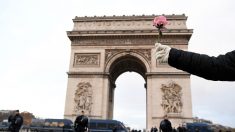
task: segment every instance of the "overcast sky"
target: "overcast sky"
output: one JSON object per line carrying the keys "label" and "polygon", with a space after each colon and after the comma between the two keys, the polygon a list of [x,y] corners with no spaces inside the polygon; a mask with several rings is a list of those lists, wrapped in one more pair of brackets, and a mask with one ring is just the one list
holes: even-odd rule
{"label": "overcast sky", "polygon": [[[39,117],[48,118],[63,118],[65,100],[65,96],[67,85],[67,75],[66,73],[69,69],[70,47],[70,41],[67,37],[66,32],[72,30],[73,24],[72,20],[75,16],[132,15],[140,15],[144,14],[148,15],[155,14],[186,14],[188,17],[187,25],[189,29],[195,29],[189,44],[189,50],[200,53],[216,56],[235,49],[235,13],[235,0],[196,0],[192,1],[188,0],[114,0],[52,0],[1,0],[0,3],[0,100],[0,110],[18,109],[31,112]],[[195,76],[191,76],[192,101],[193,105],[193,115],[202,118],[208,119],[214,122],[229,126],[235,127],[235,82],[219,82],[209,81]],[[114,115],[115,119],[119,119],[131,126],[142,129],[145,125],[145,97],[144,80],[138,74],[132,73],[126,73],[121,75],[116,82],[117,86],[115,94],[115,108]],[[130,99],[124,103],[120,103],[124,95]],[[140,102],[138,106],[133,106],[135,102]],[[130,87],[136,87],[132,90]]]}

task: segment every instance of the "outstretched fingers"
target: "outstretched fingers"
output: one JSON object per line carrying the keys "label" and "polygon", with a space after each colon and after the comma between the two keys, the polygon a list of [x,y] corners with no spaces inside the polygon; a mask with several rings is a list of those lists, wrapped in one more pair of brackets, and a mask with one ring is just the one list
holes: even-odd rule
{"label": "outstretched fingers", "polygon": [[164,57],[165,53],[165,52],[166,51],[162,50],[155,53],[155,58],[158,59],[162,59]]}

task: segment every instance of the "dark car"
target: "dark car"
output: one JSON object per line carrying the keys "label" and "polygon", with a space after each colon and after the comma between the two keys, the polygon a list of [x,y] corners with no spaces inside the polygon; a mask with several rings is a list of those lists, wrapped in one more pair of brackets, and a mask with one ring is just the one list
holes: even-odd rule
{"label": "dark car", "polygon": [[125,126],[122,122],[115,120],[110,120],[94,119],[90,119],[88,125],[88,131],[91,132],[102,132],[100,131],[105,132],[128,132],[127,128]]}
{"label": "dark car", "polygon": [[207,123],[202,123],[196,122],[194,123],[186,123],[186,125],[187,131],[192,132],[213,132],[211,125]]}
{"label": "dark car", "polygon": [[73,122],[71,120],[65,119],[48,119],[42,120],[44,119],[40,119],[36,120],[33,120],[31,126],[30,124],[30,129],[31,131],[50,132],[73,132],[73,130],[72,126]]}
{"label": "dark car", "polygon": [[0,122],[0,131],[7,131],[8,129],[10,124],[7,122]]}

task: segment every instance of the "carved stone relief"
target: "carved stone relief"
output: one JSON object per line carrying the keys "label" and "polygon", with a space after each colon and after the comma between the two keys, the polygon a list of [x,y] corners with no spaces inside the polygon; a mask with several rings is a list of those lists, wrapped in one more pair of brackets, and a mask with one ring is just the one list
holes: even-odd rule
{"label": "carved stone relief", "polygon": [[92,89],[92,85],[88,82],[82,82],[77,85],[77,88],[75,92],[74,102],[75,104],[74,106],[74,110],[75,114],[79,112],[83,111],[88,114],[91,114],[92,104],[92,93],[93,95]]}
{"label": "carved stone relief", "polygon": [[181,96],[182,98],[182,94],[181,92],[182,88],[177,84],[173,81],[171,81],[167,84],[162,84],[162,85],[161,89],[163,93],[162,98],[162,103],[161,105],[165,113],[181,113],[182,111],[182,105],[183,107]]}
{"label": "carved stone relief", "polygon": [[[144,45],[142,44],[149,45],[154,45],[155,41],[156,43],[156,38],[135,38],[131,39],[121,38],[114,38],[110,39],[106,38],[104,39],[100,38],[97,38],[93,39],[82,39],[76,40],[78,39],[73,40],[72,44],[75,45]],[[162,38],[160,42],[166,44],[187,44],[188,42],[187,38]]]}
{"label": "carved stone relief", "polygon": [[112,57],[112,56],[124,51],[126,50],[124,49],[105,49],[105,59],[106,61]]}
{"label": "carved stone relief", "polygon": [[147,59],[151,64],[151,50],[149,49],[134,49],[133,51],[140,53],[141,55],[147,58]]}
{"label": "carved stone relief", "polygon": [[123,49],[106,49],[105,52],[105,62],[107,62],[107,60],[108,60],[113,56],[122,52],[134,52],[139,54],[148,60],[148,61],[151,65],[151,49],[129,49],[131,50]]}
{"label": "carved stone relief", "polygon": [[[153,29],[154,27],[150,25],[152,25],[152,21],[146,20],[142,20],[144,21],[112,21],[98,22],[100,21],[94,22],[75,22],[74,25],[74,29],[72,29],[76,31],[79,30],[99,30],[116,29]],[[167,25],[167,28],[177,28],[186,29],[185,19],[181,21],[169,21]],[[153,16],[152,18],[154,18]]]}
{"label": "carved stone relief", "polygon": [[87,66],[92,65],[90,66],[95,65],[93,66],[99,65],[99,54],[87,54],[79,53],[75,53],[74,58],[74,66]]}

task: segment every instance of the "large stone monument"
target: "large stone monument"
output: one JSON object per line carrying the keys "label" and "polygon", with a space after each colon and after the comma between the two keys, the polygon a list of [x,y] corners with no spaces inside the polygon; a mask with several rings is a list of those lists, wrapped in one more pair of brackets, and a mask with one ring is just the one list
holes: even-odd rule
{"label": "large stone monument", "polygon": [[[190,74],[173,68],[166,64],[156,62],[154,55],[154,46],[158,33],[156,28],[152,26],[152,20],[157,16],[153,15],[149,16],[144,15],[138,16],[132,15],[134,16],[128,16],[76,17],[73,19],[74,27],[72,31],[68,31],[67,34],[71,42],[71,52],[70,65],[68,73],[68,82],[66,99],[64,117],[73,120],[79,112],[83,110],[91,118],[112,119],[113,115],[114,97],[115,82],[119,75],[127,71],[133,71],[139,73],[145,80],[146,93],[147,99],[146,104],[147,108],[147,130],[153,126],[158,126],[164,115],[168,115],[170,120],[174,126],[178,126],[178,124],[192,120],[192,109],[190,83]],[[167,30],[163,31],[163,38],[159,41],[163,44],[180,49],[187,50],[189,40],[194,30],[187,28],[186,23],[187,17],[184,15],[172,15],[165,15],[169,22],[166,26]]]}

